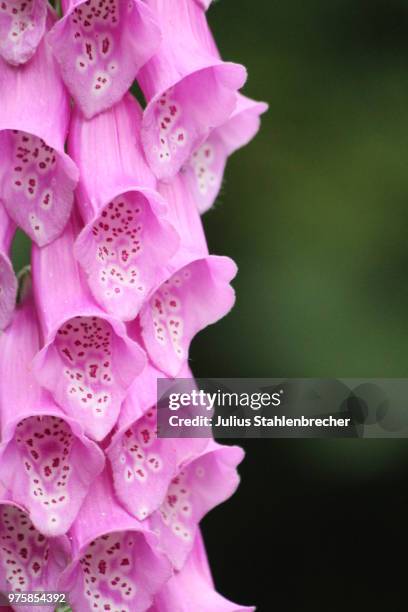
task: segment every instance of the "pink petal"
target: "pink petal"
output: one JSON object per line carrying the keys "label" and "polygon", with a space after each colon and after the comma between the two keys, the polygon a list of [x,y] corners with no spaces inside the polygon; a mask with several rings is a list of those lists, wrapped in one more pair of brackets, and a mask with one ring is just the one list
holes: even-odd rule
{"label": "pink petal", "polygon": [[0,330],[2,330],[9,324],[14,309],[17,291],[17,281],[8,255],[12,238],[14,233],[14,224],[12,223],[0,202]]}
{"label": "pink petal", "polygon": [[[9,500],[7,493],[2,495],[0,502],[0,545],[1,549],[0,562],[0,591],[56,591],[58,578],[69,559],[69,542],[66,537],[48,538],[38,531],[23,508]],[[41,612],[45,607],[25,605],[14,605],[13,609],[20,612]]]}
{"label": "pink petal", "polygon": [[[27,508],[34,524],[44,534],[54,536],[66,533],[74,521],[91,484],[103,465],[103,455],[99,448],[82,434],[81,430],[49,401],[45,401],[33,408],[32,412],[38,414],[8,424],[6,431],[8,435],[0,449],[1,457],[0,477],[10,490],[14,500]],[[17,479],[14,474],[20,474]]]}
{"label": "pink petal", "polygon": [[260,127],[260,116],[268,110],[268,105],[264,102],[259,102],[251,99],[238,93],[236,106],[228,121],[215,130],[220,136],[225,146],[227,155],[230,155],[239,149],[247,145],[257,133]]}
{"label": "pink petal", "polygon": [[[83,218],[87,224],[76,241],[75,254],[88,276],[89,285],[96,300],[106,311],[124,320],[134,319],[146,297],[157,284],[164,266],[177,249],[179,237],[166,219],[166,203],[155,190],[155,178],[146,164],[138,137],[141,120],[141,111],[136,102],[130,95],[126,97],[111,109],[86,122],[78,112],[74,116],[70,137],[69,150],[81,171],[78,200]],[[94,155],[99,150],[105,151],[105,155]]]}
{"label": "pink petal", "polygon": [[201,535],[198,530],[194,546],[181,571],[176,573],[164,586],[160,592],[156,595],[153,606],[148,612],[189,612],[193,610],[197,612],[253,612],[256,608],[237,605],[226,599],[215,591],[212,580]]}
{"label": "pink petal", "polygon": [[170,376],[176,377],[187,358],[190,344],[194,336],[208,325],[214,323],[227,314],[234,304],[235,298],[234,292],[229,283],[236,274],[236,265],[227,257],[210,256],[194,261],[169,278],[155,293],[140,313],[140,321],[144,345],[153,363]]}
{"label": "pink petal", "polygon": [[260,115],[266,111],[268,107],[265,103],[253,101],[237,93],[237,105],[230,117],[224,124],[213,130],[206,142],[196,149],[183,169],[183,175],[194,195],[200,214],[205,212],[213,205],[221,187],[227,157],[240,148],[246,145],[256,134],[260,126]]}
{"label": "pink petal", "polygon": [[117,0],[90,0],[84,1],[73,0],[67,3],[64,17],[55,25],[48,38],[61,69],[62,76],[76,103],[87,118],[107,109],[120,100],[131,85],[138,71],[154,53],[160,41],[160,33],[151,11],[141,0],[131,0],[124,2]]}
{"label": "pink petal", "polygon": [[0,380],[8,382],[0,387],[1,436],[0,455],[0,479],[9,491],[13,501],[27,508],[34,524],[43,534],[54,536],[66,533],[72,524],[93,480],[103,470],[104,460],[103,453],[96,445],[86,438],[77,423],[68,419],[36,382],[31,371],[31,362],[39,347],[39,331],[32,299],[28,294],[23,305],[18,308],[12,323],[0,338]]}
{"label": "pink petal", "polygon": [[146,368],[133,384],[123,405],[118,423],[118,427],[106,452],[111,464],[115,491],[119,500],[126,509],[140,520],[143,520],[159,507],[167,489],[168,485],[175,473],[177,462],[177,454],[172,441],[156,438],[156,413],[157,379],[164,375],[149,363]]}
{"label": "pink petal", "polygon": [[78,179],[77,167],[64,152],[64,144],[69,118],[69,101],[48,45],[43,40],[31,61],[17,69],[0,60],[0,88],[2,92],[0,120],[0,196],[10,217],[40,246],[49,243],[60,234],[69,218],[73,200],[73,192]]}
{"label": "pink petal", "polygon": [[116,494],[125,508],[140,520],[144,520],[159,507],[166,493],[168,485],[175,473],[177,454],[172,442],[165,439],[158,439],[154,434],[156,423],[156,415],[154,409],[116,436],[109,448],[108,455],[112,468]]}
{"label": "pink petal", "polygon": [[239,447],[227,446],[221,446],[211,440],[201,456],[184,465],[172,481],[167,491],[166,497],[158,511],[151,515],[149,522],[154,531],[160,536],[160,547],[167,555],[176,569],[182,568],[192,548],[199,522],[207,512],[224,501],[233,494],[239,483],[239,477],[236,468],[243,458],[243,451]]}
{"label": "pink petal", "polygon": [[30,133],[16,130],[5,130],[0,133],[0,150],[4,160],[3,167],[4,171],[1,188],[5,206],[10,215],[14,220],[40,247],[56,238],[63,229],[69,217],[73,200],[73,190],[75,186],[75,182],[72,163],[64,153],[60,153],[46,144],[44,140]]}
{"label": "pink petal", "polygon": [[41,249],[33,248],[32,258],[34,286],[39,317],[45,344],[34,360],[34,371],[40,383],[51,392],[58,404],[84,427],[85,432],[94,439],[101,440],[108,434],[116,422],[122,402],[130,385],[145,365],[145,356],[140,346],[128,338],[124,324],[101,310],[92,299],[81,273],[72,256],[74,240],[77,231],[70,222],[60,239]]}
{"label": "pink petal", "polygon": [[[144,520],[161,505],[171,481],[177,473],[180,464],[197,457],[208,443],[207,439],[162,439],[157,437],[157,384],[159,378],[166,377],[149,362],[140,376],[135,380],[123,405],[115,433],[105,453],[111,463],[115,492],[119,501],[129,512],[140,520]],[[186,366],[180,374],[185,378],[192,378],[191,373]]]}
{"label": "pink petal", "polygon": [[83,612],[94,610],[96,605],[98,609],[103,610],[105,605],[110,605],[112,610],[120,609],[129,612],[142,612],[150,606],[154,595],[170,577],[171,572],[169,564],[163,555],[154,551],[152,546],[157,547],[156,537],[141,523],[125,512],[115,501],[109,477],[106,472],[95,483],[81,510],[78,518],[71,532],[74,556],[73,561],[61,577],[59,588],[68,589],[70,602],[74,609]]}
{"label": "pink petal", "polygon": [[206,139],[213,128],[225,122],[233,110],[236,102],[235,93],[244,84],[246,77],[245,69],[238,64],[222,62],[215,54],[208,38],[208,27],[201,7],[190,0],[149,0],[148,4],[158,13],[163,34],[163,41],[158,51],[139,73],[138,80],[148,101],[143,120],[142,131],[142,140],[148,162],[158,178],[164,180],[174,177],[196,148]]}
{"label": "pink petal", "polygon": [[47,3],[43,0],[1,0],[0,5],[0,55],[8,62],[13,65],[18,65],[27,62],[33,55],[45,31],[46,18],[47,14]]}
{"label": "pink petal", "polygon": [[235,275],[237,270],[233,261],[226,257],[209,256],[201,221],[196,204],[184,181],[178,175],[170,184],[160,184],[160,191],[169,204],[169,218],[181,238],[181,248],[170,261],[163,275],[163,282],[141,310],[139,317],[143,342],[151,360],[160,370],[173,377],[177,376],[188,356],[189,345],[194,336],[206,326],[219,320],[232,308],[235,298],[234,292],[229,283]]}

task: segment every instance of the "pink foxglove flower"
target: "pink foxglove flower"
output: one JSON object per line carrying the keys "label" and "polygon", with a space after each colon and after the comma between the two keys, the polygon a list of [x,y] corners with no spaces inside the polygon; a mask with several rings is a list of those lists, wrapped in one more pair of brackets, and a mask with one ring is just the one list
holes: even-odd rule
{"label": "pink foxglove flower", "polygon": [[[74,114],[70,132],[69,151],[81,170],[81,178],[77,195],[77,199],[86,226],[76,242],[76,255],[87,274],[91,290],[98,303],[108,312],[124,320],[134,319],[152,288],[156,286],[165,265],[178,247],[178,235],[166,219],[167,205],[156,189],[156,181],[145,161],[139,138],[142,112],[135,99],[127,94],[122,101],[109,110],[87,121],[78,113]],[[95,151],[105,152],[96,156]]]}
{"label": "pink foxglove flower", "polygon": [[61,535],[67,531],[73,522],[93,480],[102,471],[104,464],[103,454],[96,444],[87,439],[78,423],[67,418],[46,392],[39,387],[31,372],[31,362],[39,347],[39,331],[32,298],[27,296],[24,304],[17,309],[12,324],[0,337],[0,380],[8,383],[0,385],[0,417],[2,442],[0,446],[0,480],[9,492],[13,501],[28,509],[32,521],[37,529],[49,536]]}
{"label": "pink foxglove flower", "polygon": [[65,16],[54,26],[48,38],[61,69],[62,76],[73,97],[83,113],[88,118],[110,107],[121,99],[132,83],[139,70],[154,53],[160,42],[160,33],[152,12],[142,0],[65,0],[63,3]]}
{"label": "pink foxglove flower", "polygon": [[79,178],[76,166],[63,150],[69,121],[69,100],[50,50],[44,39],[31,61],[19,68],[10,66],[0,58],[0,88],[1,92],[0,109],[0,196],[10,217],[40,246],[49,243],[59,235],[68,221],[73,201],[73,191]]}
{"label": "pink foxglove flower", "polygon": [[[0,589],[68,591],[73,611],[162,612],[248,612],[252,610],[226,601],[214,588],[198,524],[207,512],[233,494],[239,482],[237,467],[244,455],[239,447],[218,445],[208,427],[195,438],[158,438],[157,385],[159,378],[178,388],[174,377],[193,378],[188,366],[190,342],[201,329],[225,316],[236,299],[231,283],[237,269],[232,259],[209,254],[200,214],[211,206],[219,190],[227,157],[256,133],[264,106],[238,93],[247,76],[244,66],[222,61],[204,15],[212,0],[62,0],[63,17],[56,22],[56,12],[42,0],[0,0],[0,328],[6,329],[0,336]],[[32,284],[21,284],[20,303],[14,311],[17,284],[10,261],[10,245],[16,225],[32,238]],[[136,77],[148,103],[144,112],[127,91]]]}
{"label": "pink foxglove flower", "polygon": [[[248,143],[256,134],[260,126],[260,115],[267,111],[268,105],[262,102],[257,102],[237,92],[234,109],[224,122],[216,126],[205,142],[201,142],[191,155],[183,170],[190,179],[190,186],[193,190],[200,211],[204,212],[211,207],[220,189],[224,170],[228,156]],[[221,59],[216,43],[204,17],[202,19],[203,26],[200,31],[201,42],[208,52],[216,58]],[[201,7],[207,9],[210,3],[206,0],[197,0]]]}
{"label": "pink foxglove flower", "polygon": [[114,497],[109,475],[106,471],[97,481],[85,501],[70,534],[73,550],[73,560],[61,577],[59,588],[68,591],[71,606],[75,611],[88,612],[95,610],[119,610],[123,612],[142,612],[148,609],[154,596],[171,576],[171,569],[168,561],[161,553],[157,552],[157,536],[148,529],[147,525],[136,520],[120,507]]}
{"label": "pink foxglove flower", "polygon": [[224,171],[228,156],[247,144],[258,132],[260,125],[260,115],[266,111],[268,107],[265,103],[252,100],[240,94],[237,94],[237,104],[229,119],[222,125],[212,131],[206,142],[196,149],[182,169],[183,175],[193,193],[200,212],[204,214],[213,204],[221,187]]}
{"label": "pink foxglove flower", "polygon": [[215,590],[204,546],[200,532],[198,530],[193,548],[186,561],[181,571],[176,573],[164,586],[154,599],[154,604],[149,612],[224,612],[253,612],[255,608],[236,604],[224,598]]}
{"label": "pink foxglove flower", "polygon": [[[157,425],[156,408],[158,378],[165,378],[164,374],[149,363],[144,371],[134,382],[122,407],[117,426],[106,453],[111,465],[115,491],[118,499],[125,508],[140,520],[144,520],[160,507],[166,494],[171,481],[177,474],[181,464],[199,455],[209,441],[203,438],[160,439],[156,434]],[[191,378],[191,374],[186,367],[179,375],[183,378]]]}
{"label": "pink foxglove flower", "polygon": [[45,345],[34,360],[35,372],[40,383],[51,392],[63,410],[82,425],[89,436],[101,441],[110,431],[116,422],[122,402],[130,385],[145,365],[145,356],[141,348],[127,336],[125,324],[105,313],[94,301],[78,266],[73,258],[73,248],[76,231],[70,222],[62,236],[45,248],[33,247],[32,258],[34,287],[38,312]]}
{"label": "pink foxglove flower", "polygon": [[27,62],[35,52],[37,47],[43,36],[45,31],[47,12],[47,4],[46,0],[2,0],[0,7],[0,55],[8,62],[13,65],[18,65]]}
{"label": "pink foxglove flower", "polygon": [[14,225],[8,217],[0,201],[0,332],[9,324],[14,308],[17,290],[17,281],[8,255],[12,238],[14,233]]}
{"label": "pink foxglove flower", "polygon": [[[236,467],[243,460],[243,451],[239,447],[221,446],[211,439],[158,438],[156,432],[157,424],[155,407],[151,404],[151,408],[145,411],[151,400],[147,385],[155,389],[159,373],[149,365],[142,375],[143,380],[139,384],[140,393],[138,393],[138,379],[133,385],[121,413],[117,429],[106,452],[112,467],[115,491],[119,500],[126,509],[140,520],[147,519],[148,523],[159,536],[160,546],[177,569],[181,569],[190,550],[199,521],[210,510],[233,494],[239,483]],[[183,378],[189,377],[186,369],[180,373]]]}
{"label": "pink foxglove flower", "polygon": [[244,455],[243,451],[240,447],[232,446],[222,446],[209,439],[208,444],[198,457],[179,467],[178,474],[171,480],[160,508],[150,516],[148,520],[151,527],[160,537],[160,547],[166,554],[176,569],[181,570],[192,547],[199,523],[204,516],[212,509],[229,498],[235,491],[239,483],[239,478],[236,468],[242,460]]}
{"label": "pink foxglove flower", "polygon": [[163,34],[163,40],[158,51],[139,73],[138,80],[148,103],[143,119],[142,130],[142,139],[147,160],[158,178],[164,180],[172,178],[195,150],[207,137],[211,129],[224,123],[233,111],[236,102],[235,93],[245,83],[246,71],[241,65],[221,61],[212,51],[206,40],[208,27],[201,7],[191,0],[148,0],[148,4],[156,11]]}
{"label": "pink foxglove flower", "polygon": [[[14,503],[6,490],[1,490],[0,498],[0,592],[9,591],[17,592],[26,591],[56,591],[59,577],[69,561],[70,547],[67,536],[49,538],[43,534],[35,527],[26,511],[20,506]],[[14,605],[13,609],[19,612],[40,612],[46,608],[27,605],[22,606]]]}
{"label": "pink foxglove flower", "polygon": [[230,283],[236,273],[237,268],[233,261],[227,257],[209,255],[200,217],[192,194],[181,177],[177,175],[170,184],[161,183],[159,188],[160,192],[169,204],[169,215],[181,238],[181,247],[166,268],[162,283],[141,310],[139,318],[143,342],[151,360],[160,370],[173,377],[177,376],[188,357],[189,346],[193,337],[206,326],[217,321],[230,311],[234,303],[235,295]]}

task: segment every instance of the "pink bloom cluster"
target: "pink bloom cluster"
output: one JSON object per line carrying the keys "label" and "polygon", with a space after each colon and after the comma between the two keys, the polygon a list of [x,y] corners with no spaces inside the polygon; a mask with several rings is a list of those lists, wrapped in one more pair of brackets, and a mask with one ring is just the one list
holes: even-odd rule
{"label": "pink bloom cluster", "polygon": [[[0,0],[0,330],[0,531],[0,590],[67,590],[73,612],[99,611],[124,612],[228,612],[250,610],[225,600],[214,588],[198,525],[204,514],[233,494],[239,480],[236,469],[244,454],[238,447],[218,445],[213,439],[159,439],[156,434],[156,379],[192,376],[187,362],[191,340],[200,330],[224,316],[235,303],[231,281],[237,268],[229,258],[209,254],[200,215],[211,207],[219,191],[227,157],[254,137],[266,106],[238,93],[247,76],[243,66],[221,60],[205,18],[206,0],[63,0],[61,20],[44,0]],[[17,225],[32,239],[31,277],[20,285],[19,305],[15,308],[17,284],[10,261],[11,242]],[[144,111],[128,90],[136,78],[147,101]],[[27,612],[50,608],[24,607]]]}

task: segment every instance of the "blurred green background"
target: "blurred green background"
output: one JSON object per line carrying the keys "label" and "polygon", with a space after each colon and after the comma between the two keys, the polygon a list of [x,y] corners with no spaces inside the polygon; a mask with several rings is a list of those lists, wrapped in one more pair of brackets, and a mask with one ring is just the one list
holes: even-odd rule
{"label": "blurred green background", "polygon": [[[215,2],[207,15],[224,58],[246,64],[250,75],[244,92],[252,97],[268,101],[270,107],[256,140],[230,158],[222,191],[215,208],[204,216],[211,252],[232,256],[239,265],[236,306],[226,319],[202,333],[192,345],[192,367],[199,376],[278,377],[402,377],[407,376],[408,246],[406,235],[408,217],[408,3],[404,0],[288,0],[283,3],[261,0],[251,3],[241,0]],[[406,443],[383,441],[365,445],[353,441],[329,442],[312,443],[311,460],[323,450],[336,464],[336,474],[366,477],[395,461],[407,461]],[[343,461],[338,463],[338,451],[343,453]]]}
{"label": "blurred green background", "polygon": [[201,366],[230,375],[265,376],[406,376],[406,344],[408,299],[406,226],[408,221],[408,2],[401,0],[288,0],[282,3],[266,0],[249,1],[217,1],[208,14],[224,57],[248,65],[249,77],[245,93],[271,104],[257,140],[231,158],[219,204],[204,217],[212,251],[228,254],[237,260],[241,271],[236,281],[237,307],[227,319],[201,336],[194,347]]}
{"label": "blurred green background", "polygon": [[[239,266],[236,307],[227,318],[198,336],[192,346],[192,366],[196,375],[223,377],[407,377],[408,285],[408,170],[408,2],[404,0],[255,0],[222,0],[214,3],[208,15],[224,58],[244,63],[249,70],[246,95],[269,102],[270,108],[257,139],[230,159],[219,203],[204,218],[211,251],[233,257]],[[406,609],[406,598],[396,559],[405,552],[408,445],[405,440],[255,440],[243,443],[248,454],[241,468],[242,484],[234,498],[210,514],[203,523],[208,550],[218,588],[233,600],[257,605],[259,610],[329,610]]]}

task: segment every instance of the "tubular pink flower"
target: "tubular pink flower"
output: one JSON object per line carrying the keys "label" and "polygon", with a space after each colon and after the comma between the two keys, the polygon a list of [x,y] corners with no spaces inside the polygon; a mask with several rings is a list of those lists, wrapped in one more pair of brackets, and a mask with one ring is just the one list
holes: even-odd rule
{"label": "tubular pink flower", "polygon": [[44,34],[45,30],[47,13],[47,2],[44,0],[2,0],[0,4],[0,55],[6,61],[12,65],[18,65],[27,62],[33,55]]}
{"label": "tubular pink flower", "polygon": [[[160,507],[171,481],[176,475],[181,464],[201,453],[209,441],[203,438],[195,438],[162,439],[157,437],[157,412],[156,408],[157,392],[157,379],[166,377],[149,362],[144,371],[134,382],[122,407],[116,430],[106,451],[106,455],[111,463],[115,492],[122,505],[140,520],[144,520]],[[183,378],[192,378],[187,366],[179,376]]]}
{"label": "tubular pink flower", "polygon": [[62,76],[74,99],[86,117],[89,118],[118,102],[129,88],[139,70],[152,56],[160,43],[160,32],[152,12],[142,0],[86,0],[64,0],[64,16],[54,27],[48,36],[49,41],[61,69]]}
{"label": "tubular pink flower", "polygon": [[[204,212],[211,207],[220,189],[227,158],[238,149],[246,145],[258,132],[260,125],[260,115],[267,111],[268,107],[267,103],[255,101],[237,92],[235,107],[230,115],[226,117],[225,121],[212,130],[206,142],[200,144],[191,155],[187,163],[183,166],[183,170],[189,179],[190,185],[196,198],[200,212]],[[201,31],[202,43],[214,57],[221,59],[216,43],[204,17],[202,17],[203,27]],[[208,8],[209,2],[205,0],[197,0],[202,8]]]}
{"label": "tubular pink flower", "polygon": [[10,259],[8,255],[14,231],[14,225],[9,218],[0,201],[0,332],[9,324],[15,305],[17,290],[17,282]]}
{"label": "tubular pink flower", "polygon": [[86,433],[94,439],[101,440],[108,434],[116,422],[121,404],[130,385],[145,366],[145,355],[141,348],[127,336],[125,325],[101,310],[93,300],[79,268],[73,258],[73,247],[76,230],[73,223],[69,223],[62,236],[43,249],[33,246],[32,259],[34,287],[39,318],[45,344],[34,360],[33,367],[39,382],[52,393],[57,403],[83,426]]}
{"label": "tubular pink flower", "polygon": [[169,217],[182,239],[182,246],[166,267],[162,283],[141,310],[139,318],[143,343],[153,363],[161,370],[171,377],[176,377],[188,357],[188,351],[191,340],[203,328],[225,316],[234,304],[235,294],[229,283],[236,274],[237,268],[233,261],[227,257],[209,255],[201,222],[197,207],[192,195],[181,177],[177,175],[170,184],[160,184],[159,190],[169,204]]}
{"label": "tubular pink flower", "polygon": [[[148,524],[159,537],[159,547],[168,557],[176,569],[181,569],[191,549],[199,522],[206,513],[232,495],[240,481],[235,467],[243,460],[243,451],[240,447],[222,446],[211,439],[163,439],[157,437],[156,409],[152,402],[160,373],[149,364],[140,378],[135,381],[123,406],[116,431],[106,452],[112,467],[115,491],[119,500],[126,509],[140,520],[147,519]],[[180,374],[181,378],[190,378],[191,374],[186,365]]]}
{"label": "tubular pink flower", "polygon": [[31,369],[31,362],[39,347],[39,331],[32,299],[28,297],[23,305],[17,309],[13,322],[0,338],[0,379],[5,383],[0,386],[0,417],[1,427],[0,464],[0,480],[10,493],[12,501],[28,508],[33,525],[44,534],[50,536],[61,535],[69,529],[73,522],[93,480],[103,469],[104,455],[97,445],[86,438],[80,426],[74,421],[66,417],[60,409],[35,381]]}
{"label": "tubular pink flower", "polygon": [[239,483],[239,477],[236,469],[243,458],[244,454],[241,448],[234,446],[222,446],[210,439],[207,445],[198,456],[180,467],[177,474],[171,481],[159,510],[153,513],[148,520],[153,531],[158,534],[160,542],[160,548],[168,557],[178,571],[182,568],[192,548],[199,522],[210,510],[230,497],[235,491]]}
{"label": "tubular pink flower", "polygon": [[[77,198],[86,226],[76,241],[75,252],[77,257],[88,276],[89,285],[96,300],[106,311],[124,320],[134,319],[152,288],[156,286],[164,266],[177,249],[179,240],[175,230],[166,219],[167,204],[155,189],[156,181],[145,161],[139,138],[142,111],[132,96],[126,95],[123,100],[109,110],[86,122],[78,112],[74,115],[70,132],[69,151],[81,170],[81,175]],[[99,156],[95,151],[104,151]]]}
{"label": "tubular pink flower", "polygon": [[220,190],[227,158],[238,149],[248,144],[258,131],[260,126],[260,115],[266,111],[269,106],[265,103],[255,101],[237,93],[237,105],[230,117],[225,123],[212,131],[206,142],[196,149],[182,170],[184,176],[195,197],[200,213],[206,212],[213,204]]}
{"label": "tubular pink flower", "polygon": [[106,471],[95,483],[84,503],[70,534],[73,550],[73,560],[61,577],[59,588],[69,591],[69,598],[73,609],[83,612],[98,610],[119,610],[123,612],[142,612],[148,609],[152,602],[153,596],[171,576],[171,569],[168,560],[161,554],[154,551],[157,546],[157,537],[142,523],[133,518],[119,506],[114,497],[109,476]]}
{"label": "tubular pink flower", "polygon": [[[35,527],[26,511],[20,506],[12,501],[8,492],[3,490],[0,495],[0,592],[5,591],[19,592],[24,591],[56,591],[59,577],[69,559],[70,545],[67,537],[48,538]],[[12,609],[21,612],[40,612],[50,609],[43,607],[26,605],[22,606],[14,605]]]}
{"label": "tubular pink flower", "polygon": [[142,128],[142,140],[147,160],[157,177],[162,180],[168,180],[175,175],[197,147],[206,139],[213,128],[224,123],[233,111],[236,102],[235,93],[245,83],[246,71],[242,65],[222,61],[214,53],[208,40],[208,28],[204,12],[200,6],[191,0],[148,0],[148,4],[156,11],[163,36],[162,43],[154,57],[143,67],[137,77],[148,103],[144,113]]}
{"label": "tubular pink flower", "polygon": [[176,572],[174,576],[169,580],[155,597],[154,604],[148,612],[209,612],[253,612],[255,608],[238,605],[226,599],[215,591],[201,534],[198,530],[193,548],[180,572]]}
{"label": "tubular pink flower", "polygon": [[73,192],[78,179],[78,172],[74,163],[64,152],[64,145],[69,119],[69,101],[52,54],[44,39],[31,61],[18,68],[10,66],[0,58],[0,88],[1,92],[0,111],[0,196],[10,217],[40,246],[49,243],[60,234],[69,218],[73,200]]}

